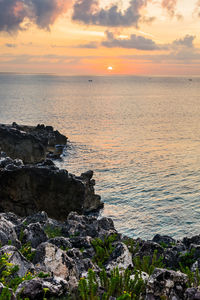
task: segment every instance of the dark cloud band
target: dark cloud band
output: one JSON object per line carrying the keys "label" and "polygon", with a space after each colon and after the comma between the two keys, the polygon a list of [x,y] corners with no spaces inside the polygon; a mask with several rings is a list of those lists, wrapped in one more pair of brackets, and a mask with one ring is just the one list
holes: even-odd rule
{"label": "dark cloud band", "polygon": [[140,12],[141,8],[147,5],[147,0],[131,0],[128,8],[124,12],[120,11],[118,5],[112,5],[106,9],[100,8],[98,0],[78,0],[74,5],[73,20],[81,22],[85,24],[92,25],[104,26],[113,27],[121,26],[125,27],[132,26],[137,26],[139,21],[141,17]]}
{"label": "dark cloud band", "polygon": [[22,25],[24,21],[28,20],[36,24],[42,28],[49,29],[49,26],[53,24],[59,15],[65,12],[67,9],[69,1],[63,0],[0,0],[0,31],[4,31],[11,32],[23,29]]}

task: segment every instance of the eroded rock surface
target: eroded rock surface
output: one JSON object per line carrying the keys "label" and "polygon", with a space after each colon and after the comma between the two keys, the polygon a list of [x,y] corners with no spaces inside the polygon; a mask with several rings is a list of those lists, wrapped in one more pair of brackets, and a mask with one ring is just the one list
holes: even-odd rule
{"label": "eroded rock surface", "polygon": [[[45,210],[50,217],[59,220],[65,220],[68,214],[72,211],[76,211],[82,213],[98,209],[102,207],[100,196],[96,195],[94,191],[95,180],[92,180],[93,173],[92,171],[85,173],[78,177],[69,173],[65,170],[61,170],[55,166],[53,162],[49,160],[35,165],[23,165],[23,163],[16,165],[15,160],[4,156],[0,161],[0,212],[13,212],[21,216],[26,216],[37,212]],[[8,163],[8,164],[4,162],[5,159]],[[2,160],[5,164],[1,164]]]}
{"label": "eroded rock surface", "polygon": [[14,159],[22,159],[26,163],[35,163],[43,161],[48,153],[50,153],[52,157],[58,158],[62,152],[62,147],[55,147],[56,145],[65,146],[67,142],[67,138],[63,135],[58,132],[59,131],[54,131],[52,126],[36,125],[38,126],[29,126],[17,125],[15,122],[11,125],[0,124],[0,150],[6,152],[8,156]]}

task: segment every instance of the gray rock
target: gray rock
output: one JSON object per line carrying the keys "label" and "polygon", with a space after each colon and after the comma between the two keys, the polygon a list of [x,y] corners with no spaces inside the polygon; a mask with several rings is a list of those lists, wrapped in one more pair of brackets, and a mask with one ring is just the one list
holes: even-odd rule
{"label": "gray rock", "polygon": [[5,212],[9,212],[11,211],[21,216],[25,216],[45,210],[49,216],[55,219],[64,221],[69,213],[72,211],[76,211],[83,214],[86,211],[95,209],[93,208],[99,209],[102,205],[99,196],[95,194],[93,186],[88,180],[77,179],[75,176],[71,176],[66,170],[59,170],[58,168],[49,166],[33,165],[27,165],[12,171],[8,171],[4,169],[0,169],[0,211]]}
{"label": "gray rock", "polygon": [[12,223],[8,220],[4,218],[3,214],[1,214],[0,217],[0,242],[2,246],[7,244],[10,243],[18,248],[22,245],[21,244],[17,237],[17,235],[14,228],[14,224]]}
{"label": "gray rock", "polygon": [[122,243],[119,242],[114,245],[114,249],[106,266],[106,270],[109,271],[110,271],[117,267],[120,269],[118,270],[125,270],[126,268],[133,267],[132,256],[132,255],[129,251],[126,245]]}
{"label": "gray rock", "polygon": [[188,281],[187,275],[183,274],[183,273],[165,269],[155,269],[153,273],[150,277],[147,283],[146,291],[147,295],[152,295],[156,298],[157,297],[165,296],[167,300],[168,299],[175,299],[180,300],[184,299],[184,291],[186,290]]}
{"label": "gray rock", "polygon": [[154,242],[161,244],[163,243],[164,244],[168,247],[172,247],[172,245],[176,244],[176,240],[170,237],[171,236],[167,236],[163,235],[163,236],[159,234],[156,234],[152,240]]}
{"label": "gray rock", "polygon": [[65,280],[57,278],[49,278],[45,279],[35,278],[35,279],[27,281],[22,282],[18,287],[16,291],[16,296],[20,297],[20,299],[24,299],[27,298],[30,300],[35,300],[35,299],[39,300],[43,300],[45,296],[45,298],[56,297],[57,300],[60,296],[66,295],[66,294],[68,290],[68,284]]}
{"label": "gray rock", "polygon": [[19,266],[19,269],[17,273],[15,274],[17,275],[21,277],[22,277],[28,272],[34,272],[35,269],[33,264],[26,259],[14,246],[5,246],[0,249],[0,255],[5,254],[9,255],[8,256],[8,262],[13,264]]}
{"label": "gray rock", "polygon": [[28,225],[24,231],[24,237],[23,242],[27,243],[30,242],[32,247],[35,248],[42,243],[47,241],[47,239],[48,239],[46,234],[41,226],[39,222],[37,223],[35,223]]}
{"label": "gray rock", "polygon": [[46,242],[41,244],[37,247],[33,262],[35,264],[36,268],[38,271],[42,271],[50,274],[55,277],[59,277],[66,280],[67,279],[71,276],[73,276],[77,277],[76,269],[74,267],[74,263],[72,259],[66,254],[66,252],[60,249],[54,245],[50,243]]}

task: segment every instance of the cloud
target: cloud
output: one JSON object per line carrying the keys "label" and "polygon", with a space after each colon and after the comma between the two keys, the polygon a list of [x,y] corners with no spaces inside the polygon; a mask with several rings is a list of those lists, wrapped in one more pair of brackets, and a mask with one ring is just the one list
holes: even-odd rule
{"label": "cloud", "polygon": [[74,9],[72,18],[73,20],[81,22],[85,24],[113,27],[124,26],[124,27],[133,26],[137,27],[141,17],[140,10],[147,5],[147,0],[131,0],[129,6],[125,11],[121,11],[118,6],[114,4],[107,8],[106,9],[100,8],[99,1],[97,0],[77,0],[74,5]]}
{"label": "cloud", "polygon": [[8,43],[6,43],[5,46],[9,48],[16,48],[18,46],[16,44]]}
{"label": "cloud", "polygon": [[166,9],[167,9],[168,12],[171,17],[173,17],[175,14],[177,2],[177,0],[162,0],[162,4],[161,2],[163,8]]}
{"label": "cloud", "polygon": [[145,50],[156,50],[160,49],[160,46],[155,43],[152,39],[146,38],[142,36],[139,36],[134,34],[130,35],[130,37],[126,39],[119,38],[115,38],[113,33],[108,31],[106,32],[107,38],[108,39],[104,41],[103,40],[102,45],[106,47],[111,48],[115,47],[132,49]]}
{"label": "cloud", "polygon": [[4,31],[11,32],[20,30],[24,29],[23,23],[27,21],[35,23],[38,27],[50,30],[49,29],[49,26],[52,25],[59,16],[67,11],[70,1],[62,0],[0,0],[0,31]]}
{"label": "cloud", "polygon": [[184,46],[189,48],[193,48],[194,47],[193,42],[195,38],[195,36],[190,35],[186,35],[184,38],[175,40],[173,43],[173,45],[178,46]]}
{"label": "cloud", "polygon": [[82,48],[93,49],[97,49],[98,47],[98,43],[94,42],[92,42],[85,44],[81,44],[75,47],[78,48]]}

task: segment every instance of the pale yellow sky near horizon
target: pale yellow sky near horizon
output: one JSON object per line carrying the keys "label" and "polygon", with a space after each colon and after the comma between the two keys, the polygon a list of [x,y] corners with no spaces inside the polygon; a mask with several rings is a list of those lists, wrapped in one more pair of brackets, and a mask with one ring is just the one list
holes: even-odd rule
{"label": "pale yellow sky near horizon", "polygon": [[[178,0],[176,10],[173,16],[169,16],[169,11],[161,7],[161,0],[155,1],[151,0],[147,6],[140,11],[141,15],[146,18],[155,17],[154,21],[150,23],[141,21],[138,27],[131,26],[127,27],[123,26],[115,27],[105,26],[87,25],[73,21],[71,17],[73,12],[71,8],[65,15],[61,15],[50,28],[50,30],[40,29],[34,24],[29,25],[28,29],[21,31],[8,33],[4,31],[0,31],[0,72],[7,72],[50,73],[72,75],[85,75],[122,74],[143,75],[147,74],[152,75],[200,75],[200,19],[196,9],[197,0]],[[108,9],[108,4],[114,2],[101,0],[101,5],[104,9]],[[128,6],[130,1],[118,1],[125,10]],[[108,38],[107,31],[112,32],[112,37]],[[106,69],[112,65],[112,70]],[[185,36],[190,38],[184,40]]]}

